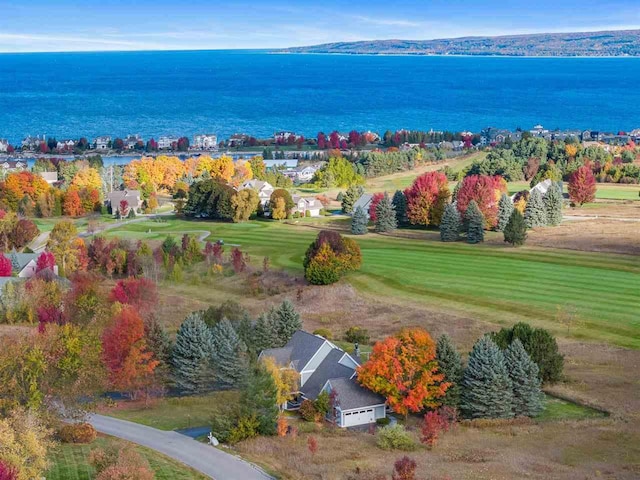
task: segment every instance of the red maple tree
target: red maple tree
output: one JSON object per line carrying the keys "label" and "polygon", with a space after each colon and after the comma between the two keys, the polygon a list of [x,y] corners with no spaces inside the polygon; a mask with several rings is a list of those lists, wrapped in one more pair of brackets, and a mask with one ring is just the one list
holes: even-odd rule
{"label": "red maple tree", "polygon": [[36,262],[36,273],[43,272],[41,271],[49,270],[53,272],[56,264],[55,256],[49,251],[45,251],[39,255]]}
{"label": "red maple tree", "polygon": [[493,228],[497,225],[498,203],[502,193],[507,193],[507,185],[503,178],[499,176],[475,175],[471,175],[463,179],[456,198],[458,210],[463,217],[471,200],[475,200],[485,219],[485,228]]}
{"label": "red maple tree", "polygon": [[407,201],[407,216],[410,222],[415,225],[439,225],[447,201],[449,197],[448,181],[445,174],[441,172],[427,172],[417,177],[411,186],[404,191]]}
{"label": "red maple tree", "polygon": [[12,274],[12,264],[11,260],[2,254],[0,254],[0,277],[10,277]]}
{"label": "red maple tree", "polygon": [[371,200],[368,211],[369,215],[371,221],[374,222],[377,220],[376,210],[377,206],[379,203],[384,197],[384,193],[378,192],[379,193],[374,193]]}
{"label": "red maple tree", "polygon": [[596,181],[591,169],[589,166],[585,165],[579,168],[571,175],[568,186],[569,197],[574,204],[582,205],[586,203],[595,201],[596,189]]}
{"label": "red maple tree", "polygon": [[138,278],[130,277],[118,281],[110,293],[109,300],[112,302],[118,302],[124,305],[129,305],[133,307],[144,317],[152,312],[156,307],[158,300],[158,296],[156,284],[152,281],[146,278]]}

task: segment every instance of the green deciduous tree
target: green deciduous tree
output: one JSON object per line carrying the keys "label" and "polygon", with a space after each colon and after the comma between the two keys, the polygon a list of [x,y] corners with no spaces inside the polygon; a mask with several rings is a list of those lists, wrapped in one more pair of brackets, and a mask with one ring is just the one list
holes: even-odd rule
{"label": "green deciduous tree", "polygon": [[527,353],[519,339],[516,338],[505,351],[504,355],[508,371],[512,382],[513,390],[513,411],[516,416],[523,416],[536,417],[543,409],[543,395],[541,389],[541,381],[539,378],[539,370],[536,364]]}
{"label": "green deciduous tree", "polygon": [[475,200],[472,200],[468,205],[464,218],[466,227],[467,237],[467,242],[473,244],[479,243],[484,241],[484,217]]}
{"label": "green deciduous tree", "polygon": [[239,338],[232,325],[227,319],[223,319],[214,326],[211,332],[212,338],[212,358],[215,366],[216,376],[216,384],[220,387],[226,389],[242,387],[245,383],[248,374],[249,362],[246,346]]}
{"label": "green deciduous tree", "polygon": [[547,225],[547,214],[544,202],[540,190],[534,189],[531,193],[525,209],[524,219],[527,227],[533,228]]}
{"label": "green deciduous tree", "polygon": [[443,242],[456,242],[460,237],[460,233],[462,228],[462,224],[460,214],[453,202],[445,206],[445,208],[440,225],[440,237]]}
{"label": "green deciduous tree", "polygon": [[365,235],[368,231],[368,218],[366,213],[362,207],[358,206],[353,214],[351,224],[351,233],[355,235]]}
{"label": "green deciduous tree", "polygon": [[504,229],[504,241],[510,243],[515,246],[523,245],[527,236],[526,232],[527,228],[523,215],[516,209],[514,209],[507,224]]}
{"label": "green deciduous tree", "polygon": [[546,213],[547,225],[556,226],[560,224],[562,220],[563,197],[559,186],[554,181],[543,198],[545,206]]}
{"label": "green deciduous tree", "polygon": [[503,232],[509,220],[514,209],[513,203],[511,199],[507,194],[503,193],[500,200],[498,204],[498,221],[496,229]]}
{"label": "green deciduous tree", "polygon": [[173,377],[176,387],[182,392],[191,394],[209,391],[214,387],[215,373],[213,358],[213,340],[211,331],[202,318],[201,312],[195,312],[188,315],[178,331],[172,354]]}
{"label": "green deciduous tree", "polygon": [[513,418],[513,402],[512,383],[507,368],[503,353],[489,336],[484,336],[476,342],[469,357],[468,364],[463,376],[460,408],[464,417],[469,418]]}
{"label": "green deciduous tree", "polygon": [[377,233],[392,232],[397,228],[397,221],[395,208],[391,202],[386,192],[376,207],[376,214],[375,229]]}
{"label": "green deciduous tree", "polygon": [[444,374],[444,381],[451,384],[447,390],[441,404],[456,408],[459,406],[462,380],[464,371],[461,357],[451,339],[447,334],[443,334],[438,338],[436,346],[436,358],[440,368],[440,372]]}

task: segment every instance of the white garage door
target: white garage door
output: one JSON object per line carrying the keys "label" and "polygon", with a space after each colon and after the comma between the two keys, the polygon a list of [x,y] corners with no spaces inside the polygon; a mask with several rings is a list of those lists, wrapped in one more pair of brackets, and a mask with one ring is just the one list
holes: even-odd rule
{"label": "white garage door", "polygon": [[373,423],[375,422],[375,413],[373,408],[369,409],[364,409],[359,411],[355,411],[344,413],[344,427]]}

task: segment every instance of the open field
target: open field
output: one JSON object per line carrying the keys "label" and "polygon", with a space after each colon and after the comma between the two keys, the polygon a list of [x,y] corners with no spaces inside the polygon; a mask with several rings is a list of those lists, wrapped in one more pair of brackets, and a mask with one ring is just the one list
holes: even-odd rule
{"label": "open field", "polygon": [[129,448],[134,448],[141,456],[147,460],[157,480],[204,480],[206,477],[180,463],[152,450],[106,436],[101,435],[90,445],[60,444],[53,452],[51,459],[53,465],[46,474],[47,480],[90,480],[95,478],[95,471],[88,462],[90,451],[96,448],[103,448],[113,443]]}
{"label": "open field", "polygon": [[[579,324],[570,335],[576,338],[603,341],[632,348],[640,348],[640,328],[637,315],[637,306],[640,299],[640,262],[637,257],[533,247],[515,249],[492,242],[483,245],[447,244],[432,240],[431,232],[409,231],[410,238],[372,234],[357,238],[363,253],[363,268],[345,279],[359,290],[393,302],[408,300],[428,305],[430,309],[469,314],[498,325],[524,321],[559,331],[564,327],[557,322],[558,310],[570,306],[579,315]],[[182,232],[210,231],[212,240],[224,239],[225,243],[238,245],[255,257],[269,256],[272,265],[300,274],[304,251],[315,236],[320,225],[312,222],[292,225],[266,221],[252,221],[240,224],[171,220],[164,223],[142,222],[109,231],[109,235],[140,239],[160,240],[170,233],[178,235]],[[325,224],[340,225],[337,220],[321,219]],[[262,264],[254,259],[254,265]]]}
{"label": "open field", "polygon": [[[640,201],[640,185],[631,185],[611,183],[597,183],[596,200],[629,200]],[[510,182],[508,185],[509,193],[513,194],[523,190],[530,190],[529,182],[522,181],[520,182]],[[567,183],[565,182],[564,192],[567,193]]]}

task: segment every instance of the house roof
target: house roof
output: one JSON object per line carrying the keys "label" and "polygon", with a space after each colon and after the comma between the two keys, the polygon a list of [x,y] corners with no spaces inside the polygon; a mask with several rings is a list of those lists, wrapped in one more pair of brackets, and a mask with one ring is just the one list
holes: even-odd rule
{"label": "house roof", "polygon": [[[140,201],[140,191],[136,190],[125,190],[121,191],[114,191],[109,193],[107,197],[112,205],[117,205],[123,200],[127,200],[128,202],[135,201],[136,203]],[[136,205],[131,204],[132,207]]]}
{"label": "house roof", "polygon": [[373,195],[368,193],[365,193],[354,203],[353,208],[354,213],[355,211],[358,207],[362,207],[364,211],[368,214],[369,203],[370,204],[373,197]]}
{"label": "house roof", "polygon": [[260,356],[272,356],[279,364],[284,365],[292,364],[293,368],[299,372],[304,368],[324,343],[325,339],[315,335],[299,330],[293,334],[289,341],[283,348],[269,349],[263,351]]}
{"label": "house roof", "polygon": [[242,188],[246,189],[247,188],[251,188],[260,191],[264,189],[268,190],[272,190],[274,189],[272,185],[265,181],[254,179],[246,181],[242,184]]}
{"label": "house roof", "polygon": [[54,172],[50,172],[44,171],[46,172],[40,172],[40,176],[48,182],[57,182],[58,180],[58,174],[55,170]]}
{"label": "house roof", "polygon": [[304,384],[301,389],[302,393],[309,399],[315,399],[326,383],[327,379],[336,378],[350,378],[354,373],[354,369],[338,363],[345,353],[339,349],[332,349],[308,380]]}
{"label": "house roof", "polygon": [[336,391],[337,397],[337,402],[342,411],[382,404],[386,403],[384,397],[365,388],[359,385],[355,378],[331,378],[328,381],[332,390]]}
{"label": "house roof", "polygon": [[39,254],[31,253],[20,253],[12,252],[9,257],[12,262],[13,268],[18,272],[22,271],[32,260],[37,260]]}
{"label": "house roof", "polygon": [[286,366],[291,362],[291,357],[292,349],[287,347],[278,348],[266,349],[262,351],[261,356],[273,358],[278,365],[282,365]]}

